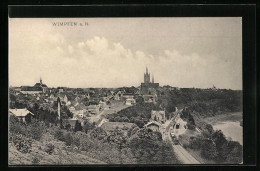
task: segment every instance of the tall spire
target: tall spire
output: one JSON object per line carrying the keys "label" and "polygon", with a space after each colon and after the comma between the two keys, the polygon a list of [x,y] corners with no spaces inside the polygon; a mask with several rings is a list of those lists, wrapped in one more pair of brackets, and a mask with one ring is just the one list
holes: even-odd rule
{"label": "tall spire", "polygon": [[152,83],[154,83],[154,75],[152,73]]}
{"label": "tall spire", "polygon": [[146,74],[148,74],[148,69],[146,65]]}
{"label": "tall spire", "polygon": [[42,84],[42,78],[40,76],[40,84]]}

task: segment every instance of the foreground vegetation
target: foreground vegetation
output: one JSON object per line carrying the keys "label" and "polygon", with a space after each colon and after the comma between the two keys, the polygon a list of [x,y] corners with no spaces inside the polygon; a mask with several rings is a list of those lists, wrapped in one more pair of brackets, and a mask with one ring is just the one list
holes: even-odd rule
{"label": "foreground vegetation", "polygon": [[49,127],[43,121],[39,121],[32,119],[30,123],[26,124],[19,121],[16,117],[11,115],[10,118],[9,153],[9,164],[101,164],[103,163],[112,164],[171,164],[178,163],[173,153],[171,145],[163,141],[160,133],[151,131],[146,129],[140,129],[137,127],[133,127],[127,130],[127,134],[124,134],[122,130],[116,129],[110,132],[106,132],[100,128],[93,128],[86,133],[81,131],[67,131],[66,129],[62,129],[54,124]]}
{"label": "foreground vegetation", "polygon": [[199,154],[201,158],[205,159],[206,163],[233,164],[238,164],[242,162],[243,158],[243,147],[237,141],[233,141],[225,137],[225,136],[221,130],[214,130],[211,124],[205,124],[202,129],[200,134],[195,135],[197,136],[193,136],[191,132],[191,134],[185,134],[180,136],[179,139],[183,146],[184,147],[190,151],[195,151]]}

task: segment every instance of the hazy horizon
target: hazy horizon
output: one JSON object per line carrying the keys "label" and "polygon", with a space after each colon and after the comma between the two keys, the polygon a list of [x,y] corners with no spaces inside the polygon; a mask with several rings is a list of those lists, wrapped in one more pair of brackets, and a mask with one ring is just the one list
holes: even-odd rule
{"label": "hazy horizon", "polygon": [[[9,85],[14,87],[25,86],[32,86],[42,78],[44,84],[50,87],[91,88],[112,88],[138,86],[143,82],[143,76],[146,66],[148,66],[149,72],[154,75],[155,82],[159,82],[160,86],[169,85],[173,87],[188,88],[211,88],[214,84],[216,88],[225,89],[242,90],[242,17],[192,18],[171,18],[9,18]],[[57,26],[57,23],[62,23],[64,22],[74,22],[64,26]]]}

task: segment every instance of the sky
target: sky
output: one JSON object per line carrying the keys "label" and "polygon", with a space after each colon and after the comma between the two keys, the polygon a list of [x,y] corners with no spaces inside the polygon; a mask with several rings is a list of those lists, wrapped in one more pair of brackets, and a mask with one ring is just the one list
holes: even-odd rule
{"label": "sky", "polygon": [[[164,17],[166,18],[9,18],[9,86],[32,86],[42,78],[44,84],[50,87],[64,86],[74,88],[102,87],[107,88],[113,88],[125,86],[139,86],[143,80],[145,69],[147,65],[149,72],[154,75],[154,80],[162,85],[168,85],[178,87],[210,88],[214,85],[218,88],[237,89],[242,90],[242,18],[238,17],[198,18],[195,17],[189,18]],[[58,26],[58,23],[65,23],[73,21],[74,25]]]}

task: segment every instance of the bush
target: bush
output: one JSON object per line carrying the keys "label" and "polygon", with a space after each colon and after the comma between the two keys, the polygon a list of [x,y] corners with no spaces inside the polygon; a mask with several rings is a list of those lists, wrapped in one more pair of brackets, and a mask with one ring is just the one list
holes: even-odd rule
{"label": "bush", "polygon": [[63,131],[62,131],[59,129],[55,131],[54,136],[55,138],[61,141],[65,141],[65,137],[64,136]]}
{"label": "bush", "polygon": [[72,138],[71,133],[66,133],[64,136],[64,140],[66,145],[68,146],[72,145],[73,140],[73,136]]}
{"label": "bush", "polygon": [[33,141],[29,138],[24,137],[26,136],[21,135],[17,135],[12,138],[14,139],[12,139],[15,146],[17,150],[23,153],[27,153],[31,152],[32,142]]}
{"label": "bush", "polygon": [[12,115],[10,115],[9,120],[9,131],[10,133],[21,134],[25,135],[27,133],[25,124],[20,121],[19,120],[18,118]]}
{"label": "bush", "polygon": [[29,124],[27,128],[28,133],[28,137],[29,136],[34,139],[36,140],[40,140],[40,139],[44,132],[46,127],[45,126],[44,122],[40,122],[32,119],[31,123]]}
{"label": "bush", "polygon": [[39,164],[40,160],[39,158],[35,157],[34,157],[32,161],[32,164],[36,165]]}
{"label": "bush", "polygon": [[46,153],[51,154],[55,151],[54,150],[55,146],[51,143],[48,143],[46,146],[45,151]]}
{"label": "bush", "polygon": [[74,132],[81,131],[82,131],[82,127],[80,122],[77,120],[76,121],[74,131]]}

